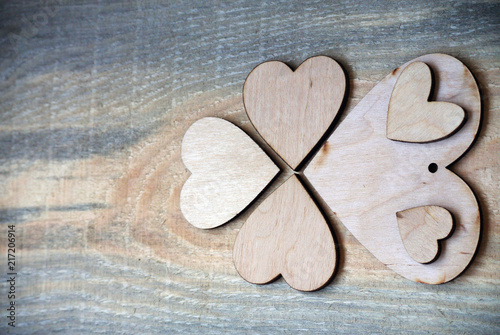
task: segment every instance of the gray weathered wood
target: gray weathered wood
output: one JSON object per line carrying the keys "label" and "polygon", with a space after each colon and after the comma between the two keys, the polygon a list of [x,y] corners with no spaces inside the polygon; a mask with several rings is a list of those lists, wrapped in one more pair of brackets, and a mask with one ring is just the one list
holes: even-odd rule
{"label": "gray weathered wood", "polygon": [[[50,0],[46,2],[14,0],[0,4],[0,240],[2,278],[6,277],[6,224],[17,224],[17,333],[166,333],[170,334],[263,333],[463,333],[486,334],[500,333],[500,229],[499,194],[500,108],[500,6],[498,1],[313,1],[98,1]],[[282,279],[265,286],[251,285],[239,277],[232,263],[232,245],[245,219],[261,200],[254,204],[237,219],[217,229],[202,231],[185,222],[179,208],[179,191],[189,175],[180,158],[181,137],[193,122],[205,116],[223,117],[244,129],[275,158],[244,114],[241,92],[246,76],[257,64],[269,60],[282,60],[295,67],[312,55],[328,55],[344,66],[350,86],[343,116],[380,80],[398,66],[420,55],[435,52],[447,53],[463,61],[475,75],[483,95],[484,121],[476,144],[452,169],[466,180],[478,197],[483,217],[483,237],[472,265],[455,281],[437,286],[418,284],[402,278],[381,264],[353,238],[331,212],[326,212],[340,246],[339,270],[331,284],[319,291],[305,294],[291,289]],[[0,285],[0,334],[10,330],[6,322],[7,283],[3,278]],[[290,174],[289,170],[264,193],[264,197]]]}

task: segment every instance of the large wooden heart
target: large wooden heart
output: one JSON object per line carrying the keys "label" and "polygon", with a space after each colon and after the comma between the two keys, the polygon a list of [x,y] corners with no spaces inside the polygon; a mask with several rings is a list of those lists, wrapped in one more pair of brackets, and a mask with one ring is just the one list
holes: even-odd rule
{"label": "large wooden heart", "polygon": [[[473,141],[480,125],[481,111],[479,90],[471,73],[461,62],[450,56],[439,54],[421,56],[395,70],[373,88],[348,115],[333,133],[325,144],[329,150],[320,150],[303,172],[311,184],[354,236],[378,259],[396,272],[407,278],[418,282],[436,284],[446,282],[458,276],[469,264],[477,248],[480,231],[480,215],[477,200],[467,184],[447,167],[464,153]],[[386,136],[387,114],[392,91],[400,74],[413,62],[422,62],[428,65],[436,75],[435,100],[456,104],[466,111],[468,118],[462,127],[453,135],[440,141],[425,143],[409,143],[390,140]],[[455,229],[452,236],[442,242],[442,250],[437,260],[429,264],[422,264],[414,260],[407,252],[399,231],[396,213],[412,208],[427,205],[441,206],[451,212],[455,220]]]}
{"label": "large wooden heart", "polygon": [[343,100],[346,86],[344,72],[337,62],[330,58],[322,56],[310,58],[302,63],[296,71],[292,71],[286,64],[276,61],[267,62],[259,65],[250,73],[244,85],[243,96],[246,111],[251,121],[257,130],[269,144],[287,163],[292,169],[296,169],[328,129],[338,112]]}

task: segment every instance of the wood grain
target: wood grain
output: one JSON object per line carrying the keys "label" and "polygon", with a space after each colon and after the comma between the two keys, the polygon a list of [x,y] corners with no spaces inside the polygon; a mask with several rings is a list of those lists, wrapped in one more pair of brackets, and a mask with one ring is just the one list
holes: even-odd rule
{"label": "wood grain", "polygon": [[206,229],[217,227],[231,220],[252,202],[256,198],[278,173],[279,169],[254,141],[240,129],[229,122],[222,119],[208,117],[197,121],[190,127],[184,136],[182,144],[182,159],[186,167],[192,172],[192,176],[185,182],[180,195],[180,207],[186,220],[196,227]]}
{"label": "wood grain", "polygon": [[286,282],[292,287],[301,291],[312,291],[323,287],[330,279],[335,271],[336,261],[335,244],[328,225],[320,211],[296,176],[292,175],[289,179],[261,203],[244,224],[236,239],[233,254],[234,264],[239,274],[246,280],[252,283],[260,284],[269,283],[281,274]]}
{"label": "wood grain", "polygon": [[249,75],[245,82],[243,90],[243,97],[246,111],[255,128],[269,144],[289,165],[292,169],[296,169],[307,155],[323,136],[335,118],[343,101],[346,84],[345,76],[341,67],[335,60],[324,56],[317,56],[304,61],[294,72],[286,64],[276,61],[266,62],[257,66]]}
{"label": "wood grain", "polygon": [[[325,201],[349,230],[376,258],[402,276],[420,283],[439,284],[447,282],[458,276],[470,263],[478,245],[480,230],[480,214],[477,200],[468,185],[456,174],[445,168],[464,153],[473,140],[478,130],[481,117],[480,97],[475,80],[468,69],[459,61],[451,56],[440,54],[431,54],[422,56],[408,62],[392,72],[369,92],[339,126],[304,171],[305,175]],[[394,141],[386,138],[386,125],[388,105],[397,77],[407,66],[416,61],[429,63],[438,78],[436,100],[456,103],[467,111],[469,118],[460,131],[445,140],[428,143],[409,143]],[[443,242],[443,250],[437,261],[429,264],[421,264],[412,259],[405,250],[399,231],[395,213],[408,208],[424,206],[430,204],[446,208],[453,213],[456,220],[456,230],[451,238]],[[431,164],[437,164],[438,170],[433,174],[427,167]],[[352,129],[356,129],[356,136],[352,135]]]}
{"label": "wood grain", "polygon": [[[17,224],[19,265],[16,302],[19,306],[19,326],[11,333],[30,334],[62,333],[67,334],[105,333],[232,334],[342,334],[381,333],[491,334],[500,332],[500,211],[500,157],[500,81],[499,6],[497,1],[362,1],[188,1],[55,1],[14,0],[1,3],[0,18],[0,239],[1,262],[0,305],[4,311],[6,292],[6,224]],[[263,286],[246,283],[235,271],[232,258],[234,242],[243,223],[259,204],[291,175],[254,129],[243,108],[242,91],[246,76],[260,63],[275,59],[295,68],[310,56],[327,55],[343,66],[348,80],[347,100],[339,121],[339,126],[364,96],[395,67],[423,54],[435,52],[450,54],[464,62],[476,78],[481,92],[483,120],[476,142],[462,159],[448,167],[467,181],[481,205],[482,236],[476,256],[467,270],[446,285],[423,285],[402,278],[371,255],[320,200],[321,206],[338,239],[339,268],[331,283],[320,291],[303,293],[292,289],[282,278]],[[284,172],[250,208],[229,224],[210,230],[198,230],[184,219],[180,209],[180,190],[190,174],[181,160],[181,141],[188,128],[202,117],[219,117],[230,121],[250,135]],[[0,333],[8,333],[2,312]]]}
{"label": "wood grain", "polygon": [[[463,109],[459,106],[455,104],[441,101],[435,101],[429,102],[428,100],[432,87],[432,77],[430,67],[422,62],[414,62],[406,67],[399,76],[396,82],[389,102],[386,132],[389,139],[407,142],[422,143],[439,140],[448,136],[458,129],[464,120],[465,116]],[[454,94],[461,95],[460,90]]]}
{"label": "wood grain", "polygon": [[423,264],[433,262],[439,255],[440,248],[439,241],[448,237],[453,229],[453,219],[449,211],[444,208],[437,206],[422,206],[404,210],[396,213],[396,216],[400,234],[404,247],[412,259]]}

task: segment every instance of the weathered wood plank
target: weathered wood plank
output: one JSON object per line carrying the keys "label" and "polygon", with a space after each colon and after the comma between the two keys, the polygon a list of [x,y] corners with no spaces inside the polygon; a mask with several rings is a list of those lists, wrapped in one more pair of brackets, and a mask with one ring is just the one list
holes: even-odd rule
{"label": "weathered wood plank", "polygon": [[[18,0],[1,3],[0,16],[0,237],[3,279],[6,275],[6,225],[16,223],[18,267],[17,293],[17,333],[179,333],[361,333],[500,333],[500,225],[500,160],[500,42],[498,38],[500,9],[499,1],[339,2],[313,1],[232,1],[112,1],[84,2],[56,0],[45,3]],[[341,120],[379,80],[394,68],[420,55],[435,52],[447,53],[463,61],[476,77],[482,94],[484,121],[475,145],[453,168],[474,190],[482,210],[483,235],[477,255],[470,266],[458,279],[444,285],[430,286],[407,281],[381,264],[352,237],[333,213],[326,211],[340,246],[339,270],[331,284],[319,291],[305,294],[292,289],[282,280],[263,286],[250,285],[239,277],[232,263],[232,246],[243,222],[262,200],[258,201],[233,222],[207,232],[194,228],[184,220],[179,208],[180,189],[189,175],[180,158],[181,137],[193,122],[205,116],[223,117],[246,130],[272,157],[272,152],[254,130],[244,112],[241,93],[245,77],[260,62],[279,59],[295,67],[308,57],[321,54],[335,58],[344,68],[349,82],[349,95]],[[4,316],[8,283],[0,281],[1,304]],[[265,197],[289,175],[289,171],[266,190]],[[0,332],[11,331],[2,316]]]}

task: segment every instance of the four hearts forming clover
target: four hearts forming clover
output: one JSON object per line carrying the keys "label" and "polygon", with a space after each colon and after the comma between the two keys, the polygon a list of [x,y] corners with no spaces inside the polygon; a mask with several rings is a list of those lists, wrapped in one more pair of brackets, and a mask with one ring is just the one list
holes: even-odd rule
{"label": "four hearts forming clover", "polygon": [[[246,111],[254,126],[268,143],[293,170],[306,165],[304,171],[293,175],[258,206],[241,229],[235,242],[233,260],[238,273],[247,281],[260,284],[268,283],[280,275],[295,289],[305,291],[317,290],[327,284],[335,270],[337,258],[334,238],[326,221],[300,179],[306,179],[356,238],[377,258],[396,272],[411,280],[432,284],[444,283],[458,276],[470,262],[477,247],[480,230],[480,219],[477,201],[467,184],[446,167],[458,159],[471,144],[478,130],[481,115],[479,92],[475,81],[468,69],[454,57],[440,54],[432,54],[417,58],[396,69],[372,89],[337,128],[310,161],[306,160],[334,121],[344,99],[345,77],[341,67],[332,59],[321,56],[308,59],[295,72],[281,62],[266,62],[255,68],[245,82],[243,94]],[[194,123],[186,133],[182,146],[183,161],[192,174],[181,191],[181,209],[187,221],[200,228],[214,228],[227,222],[247,207],[279,172],[278,168],[247,134],[227,121],[215,118],[204,118]]]}

